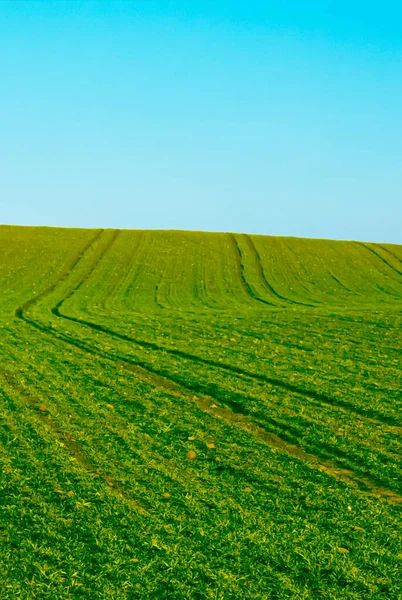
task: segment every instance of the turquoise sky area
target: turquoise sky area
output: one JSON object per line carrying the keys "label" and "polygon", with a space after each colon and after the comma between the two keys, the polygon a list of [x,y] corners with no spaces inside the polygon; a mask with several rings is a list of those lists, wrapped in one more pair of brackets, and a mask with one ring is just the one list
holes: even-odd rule
{"label": "turquoise sky area", "polygon": [[29,1],[0,1],[0,222],[14,224],[228,231],[402,243],[402,3],[394,1],[370,2],[336,0],[210,1]]}

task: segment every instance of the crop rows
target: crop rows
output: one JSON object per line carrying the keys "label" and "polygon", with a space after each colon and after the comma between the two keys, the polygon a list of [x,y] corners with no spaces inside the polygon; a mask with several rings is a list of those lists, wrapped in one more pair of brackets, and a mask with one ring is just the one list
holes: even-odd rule
{"label": "crop rows", "polygon": [[397,598],[401,595],[398,528],[401,502],[401,348],[402,252],[399,246],[226,234],[98,230],[68,230],[4,227],[0,229],[0,280],[3,292],[0,307],[1,486],[0,577],[5,583],[4,599],[13,598]]}

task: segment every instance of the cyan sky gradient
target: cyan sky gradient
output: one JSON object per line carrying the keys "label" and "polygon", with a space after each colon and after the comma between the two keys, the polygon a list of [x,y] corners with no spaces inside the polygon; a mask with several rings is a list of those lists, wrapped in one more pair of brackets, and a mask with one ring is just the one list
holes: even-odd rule
{"label": "cyan sky gradient", "polygon": [[327,1],[323,0],[205,1],[29,1],[0,1],[0,222],[15,224],[229,231],[402,243],[402,6],[399,2]]}

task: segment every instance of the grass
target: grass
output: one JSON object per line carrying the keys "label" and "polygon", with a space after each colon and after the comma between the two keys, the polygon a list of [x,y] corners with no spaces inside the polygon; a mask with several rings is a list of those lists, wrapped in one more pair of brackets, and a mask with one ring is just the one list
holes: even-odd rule
{"label": "grass", "polygon": [[402,246],[225,234],[32,228],[0,227],[0,463],[0,574],[2,600],[41,598],[124,599],[398,599],[402,596],[401,545],[401,355]]}

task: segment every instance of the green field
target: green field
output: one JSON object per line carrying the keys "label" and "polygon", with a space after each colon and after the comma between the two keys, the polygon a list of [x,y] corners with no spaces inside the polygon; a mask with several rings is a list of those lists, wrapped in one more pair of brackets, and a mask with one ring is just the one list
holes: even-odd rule
{"label": "green field", "polygon": [[0,465],[0,600],[29,599],[286,599],[402,599],[401,536],[402,466],[401,460],[402,346],[402,246],[232,234],[155,231],[82,230],[1,226],[0,231]]}

